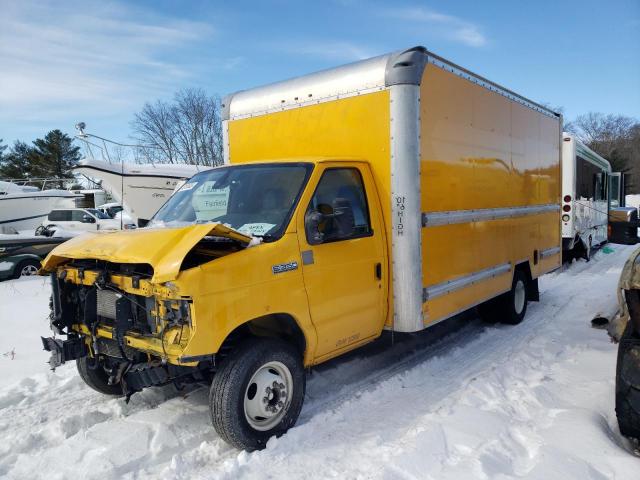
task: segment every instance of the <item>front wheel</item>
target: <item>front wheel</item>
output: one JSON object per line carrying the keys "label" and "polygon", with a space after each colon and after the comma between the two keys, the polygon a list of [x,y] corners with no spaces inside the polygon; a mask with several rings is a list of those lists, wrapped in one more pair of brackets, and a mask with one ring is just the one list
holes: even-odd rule
{"label": "front wheel", "polygon": [[83,357],[76,360],[77,369],[79,374],[82,379],[89,387],[98,392],[106,395],[117,396],[123,396],[123,390],[121,384],[108,384],[109,376],[100,362],[94,359],[87,357]]}
{"label": "front wheel", "polygon": [[41,266],[40,262],[34,259],[25,259],[19,263],[14,272],[14,278],[17,279],[21,277],[30,276],[36,275]]}
{"label": "front wheel", "polygon": [[295,424],[301,410],[305,391],[305,374],[300,353],[291,345],[279,339],[265,338],[253,338],[244,342],[227,358],[215,375],[211,387],[209,398],[212,423],[217,432],[225,441],[238,448],[250,451],[263,449],[270,437],[282,435]]}

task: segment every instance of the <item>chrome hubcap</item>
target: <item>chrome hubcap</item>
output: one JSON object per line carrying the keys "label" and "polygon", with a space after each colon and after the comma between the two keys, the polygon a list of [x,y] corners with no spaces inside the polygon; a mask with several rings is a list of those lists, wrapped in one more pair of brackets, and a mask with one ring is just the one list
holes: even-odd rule
{"label": "chrome hubcap", "polygon": [[526,291],[524,282],[518,280],[515,287],[514,302],[514,306],[517,314],[521,314],[524,308],[526,300]]}
{"label": "chrome hubcap", "polygon": [[255,372],[248,384],[244,397],[244,408],[245,418],[252,428],[261,431],[270,430],[280,422],[288,410],[293,396],[293,383],[290,371],[283,363],[274,361],[264,365]]}
{"label": "chrome hubcap", "polygon": [[28,265],[24,267],[23,267],[20,274],[22,276],[32,276],[37,274],[38,268],[32,265]]}

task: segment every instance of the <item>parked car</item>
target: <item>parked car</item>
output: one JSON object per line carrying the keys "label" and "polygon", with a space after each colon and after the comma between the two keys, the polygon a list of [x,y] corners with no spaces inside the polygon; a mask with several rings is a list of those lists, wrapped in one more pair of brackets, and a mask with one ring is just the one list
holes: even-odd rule
{"label": "parked car", "polygon": [[16,279],[25,276],[31,276],[36,275],[41,265],[41,258],[32,254],[19,254],[3,257],[0,261],[0,280]]}
{"label": "parked car", "polygon": [[623,269],[619,283],[618,294],[620,306],[620,315],[614,320],[610,333],[614,338],[619,339],[616,373],[616,385],[615,394],[616,414],[621,434],[640,442],[640,249],[637,249],[629,258]]}
{"label": "parked car", "polygon": [[[102,230],[121,230],[121,224],[120,220],[110,218],[108,215],[96,209],[57,209],[51,211],[42,225],[51,231],[54,226],[61,229],[73,232],[93,231]],[[131,223],[122,224],[123,229],[135,228],[135,225]]]}

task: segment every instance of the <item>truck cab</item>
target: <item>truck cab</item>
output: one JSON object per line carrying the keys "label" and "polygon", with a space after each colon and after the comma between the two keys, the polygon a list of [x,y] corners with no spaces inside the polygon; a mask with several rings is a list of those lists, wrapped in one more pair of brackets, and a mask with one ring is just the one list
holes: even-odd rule
{"label": "truck cab", "polygon": [[[305,161],[262,162],[217,168],[195,175],[158,212],[147,228],[124,232],[103,232],[84,239],[72,239],[59,247],[44,261],[44,270],[52,272],[54,309],[52,326],[56,332],[68,334],[68,340],[44,339],[45,348],[52,352],[51,367],[75,359],[86,383],[104,393],[122,393],[128,396],[148,386],[177,382],[210,381],[219,368],[257,339],[270,339],[290,353],[290,363],[264,375],[270,382],[254,382],[264,392],[275,382],[292,395],[281,398],[282,408],[273,410],[254,409],[252,430],[274,434],[273,429],[259,430],[289,408],[304,388],[303,369],[375,339],[381,334],[387,315],[387,280],[388,262],[379,195],[368,162],[336,159],[314,159]],[[243,447],[258,448],[268,437],[253,434],[253,440],[235,441]],[[281,354],[276,346],[270,354]]]}

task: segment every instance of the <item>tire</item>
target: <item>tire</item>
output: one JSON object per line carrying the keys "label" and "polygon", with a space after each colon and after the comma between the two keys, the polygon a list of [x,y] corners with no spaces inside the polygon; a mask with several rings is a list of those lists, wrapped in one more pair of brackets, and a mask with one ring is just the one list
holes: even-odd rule
{"label": "tire", "polygon": [[116,396],[123,396],[122,386],[120,384],[110,385],[108,381],[109,376],[101,365],[99,363],[94,369],[94,360],[88,357],[84,357],[76,360],[76,364],[78,372],[83,381],[91,388],[96,391],[105,395]]}
{"label": "tire", "polygon": [[623,435],[640,441],[640,337],[634,334],[630,320],[619,343],[616,370],[616,388],[615,392],[616,414],[620,431]]}
{"label": "tire", "polygon": [[492,301],[494,302],[494,318],[501,323],[512,325],[516,325],[522,322],[526,314],[527,308],[527,291],[528,277],[523,271],[516,269],[513,277],[511,290]]}
{"label": "tire", "polygon": [[[214,376],[209,395],[210,412],[213,425],[218,434],[227,442],[237,448],[252,451],[265,448],[267,441],[273,436],[280,436],[295,424],[303,404],[306,380],[300,352],[290,344],[278,339],[266,338],[251,338],[242,343],[229,355]],[[275,410],[264,413],[265,406]]]}
{"label": "tire", "polygon": [[20,262],[17,266],[14,271],[13,278],[17,279],[24,276],[31,276],[36,275],[41,266],[40,262],[34,259],[25,259]]}

